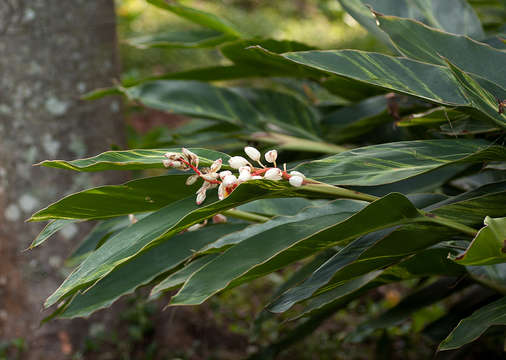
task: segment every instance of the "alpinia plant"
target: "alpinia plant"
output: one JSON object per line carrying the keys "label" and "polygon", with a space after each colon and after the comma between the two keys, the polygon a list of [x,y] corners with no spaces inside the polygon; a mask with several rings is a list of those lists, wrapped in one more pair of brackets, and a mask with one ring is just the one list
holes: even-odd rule
{"label": "alpinia plant", "polygon": [[[382,285],[414,279],[421,279],[397,306],[360,325],[346,340],[360,341],[378,329],[384,329],[408,320],[415,311],[449,298],[456,307],[421,331],[439,345],[439,350],[455,349],[480,337],[491,325],[506,325],[506,256],[504,244],[506,233],[506,151],[504,145],[506,82],[506,45],[499,29],[491,23],[486,34],[472,7],[464,0],[402,2],[397,0],[340,0],[342,7],[361,24],[391,47],[393,55],[351,50],[318,50],[299,42],[246,37],[227,22],[211,14],[162,0],[147,1],[201,26],[194,39],[178,39],[171,33],[131,40],[134,46],[218,47],[230,64],[163,75],[93,92],[89,99],[117,92],[145,106],[185,115],[196,119],[156,141],[163,148],[111,151],[87,159],[43,161],[40,165],[78,171],[170,169],[167,174],[134,180],[122,185],[97,187],[68,196],[33,215],[31,221],[50,221],[31,246],[38,246],[68,223],[86,220],[101,221],[68,261],[77,267],[47,300],[45,306],[59,305],[52,316],[65,317],[86,316],[142,286],[152,286],[151,299],[178,288],[169,305],[198,305],[214,295],[296,263],[302,264],[266,303],[266,311],[256,320],[258,326],[266,319],[285,312],[300,324],[258,355],[266,359],[314,330],[320,322]],[[278,89],[211,85],[212,81],[261,77]],[[278,151],[288,165],[279,166]],[[264,147],[277,149],[260,154]],[[247,159],[239,154],[243,146]]]}

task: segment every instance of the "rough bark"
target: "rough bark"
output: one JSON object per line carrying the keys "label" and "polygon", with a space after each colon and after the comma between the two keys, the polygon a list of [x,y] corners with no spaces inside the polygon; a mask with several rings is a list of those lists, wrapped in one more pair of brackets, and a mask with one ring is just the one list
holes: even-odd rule
{"label": "rough bark", "polygon": [[31,166],[36,162],[46,159],[62,158],[67,159],[92,155],[110,149],[112,144],[123,145],[123,132],[119,99],[109,98],[101,101],[85,102],[78,99],[85,92],[98,87],[109,86],[118,75],[114,9],[113,0],[90,1],[86,0],[1,0],[0,6],[0,341],[24,337],[28,349],[23,359],[66,359],[74,336],[79,339],[86,328],[85,320],[55,322],[40,327],[39,322],[47,313],[41,313],[43,301],[60,283],[64,274],[60,270],[64,259],[75,245],[84,230],[82,226],[69,226],[39,249],[23,252],[44,224],[27,224],[23,221],[33,212],[66,194],[87,187],[120,181],[120,173],[100,173],[78,174],[65,171]]}

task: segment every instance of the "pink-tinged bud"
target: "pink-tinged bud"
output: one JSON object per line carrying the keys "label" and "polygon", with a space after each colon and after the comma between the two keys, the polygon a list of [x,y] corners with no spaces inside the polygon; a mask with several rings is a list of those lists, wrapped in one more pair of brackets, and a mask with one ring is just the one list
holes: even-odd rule
{"label": "pink-tinged bud", "polygon": [[211,166],[210,171],[211,173],[215,173],[220,170],[220,169],[222,165],[222,159],[220,158],[213,162],[213,164]]}
{"label": "pink-tinged bud", "polygon": [[259,180],[263,179],[263,177],[259,175],[254,175],[256,176],[251,177],[251,180]]}
{"label": "pink-tinged bud", "polygon": [[189,232],[198,230],[203,227],[207,225],[207,220],[206,220],[202,223],[198,223],[191,226],[187,228],[187,232],[188,230]]}
{"label": "pink-tinged bud", "polygon": [[209,181],[213,181],[217,179],[218,175],[218,174],[213,172],[213,173],[202,174],[201,176],[204,180]]}
{"label": "pink-tinged bud", "polygon": [[246,172],[251,173],[251,167],[249,166],[243,166],[239,168],[239,173]]}
{"label": "pink-tinged bud", "polygon": [[207,182],[204,181],[204,182],[200,188],[196,191],[196,194],[198,194],[202,192],[206,193],[205,192],[210,188],[211,183]]}
{"label": "pink-tinged bud", "polygon": [[165,157],[170,160],[176,160],[180,158],[181,156],[181,154],[180,153],[172,152],[168,152],[164,154]]}
{"label": "pink-tinged bud", "polygon": [[197,155],[189,150],[183,147],[182,150],[183,155],[188,159],[186,160],[196,167],[198,167],[199,161],[199,159]]}
{"label": "pink-tinged bud", "polygon": [[232,175],[232,172],[227,170],[225,171],[223,171],[219,173],[219,176],[222,181],[226,176],[231,175]]}
{"label": "pink-tinged bud", "polygon": [[249,158],[256,162],[260,161],[261,155],[259,151],[255,148],[249,146],[244,148],[245,153],[247,154]]}
{"label": "pink-tinged bud", "polygon": [[197,205],[201,205],[204,201],[206,197],[206,191],[201,191],[197,193],[196,203]]}
{"label": "pink-tinged bud", "polygon": [[265,158],[265,160],[270,163],[275,163],[276,159],[277,159],[277,155],[278,155],[276,150],[271,150],[264,154]]}
{"label": "pink-tinged bud", "polygon": [[299,187],[303,184],[304,178],[300,176],[296,175],[292,175],[289,179],[289,183],[293,186],[295,187]]}
{"label": "pink-tinged bud", "polygon": [[217,214],[212,217],[213,223],[217,224],[218,223],[226,223],[227,221],[227,217],[221,214]]}
{"label": "pink-tinged bud", "polygon": [[267,170],[264,176],[265,179],[270,180],[281,180],[282,178],[282,170],[278,168],[271,168]]}
{"label": "pink-tinged bud", "polygon": [[218,196],[219,200],[223,200],[226,196],[226,189],[223,183],[221,183],[218,188]]}
{"label": "pink-tinged bud", "polygon": [[296,171],[291,171],[290,174],[292,176],[298,176],[303,178],[304,179],[305,179],[305,175],[300,172]]}
{"label": "pink-tinged bud", "polygon": [[231,157],[228,161],[230,166],[235,169],[239,169],[241,167],[248,165],[249,163],[246,159],[240,156],[233,156],[235,157]]}
{"label": "pink-tinged bud", "polygon": [[223,180],[222,184],[227,188],[228,188],[237,184],[238,180],[236,176],[234,175],[227,175]]}
{"label": "pink-tinged bud", "polygon": [[198,180],[199,176],[200,175],[192,175],[190,176],[189,176],[186,180],[185,184],[189,186],[192,185]]}
{"label": "pink-tinged bud", "polygon": [[172,161],[167,159],[164,159],[162,162],[164,167],[168,168],[171,167]]}
{"label": "pink-tinged bud", "polygon": [[137,223],[138,219],[136,218],[134,214],[129,214],[128,217],[131,224],[133,224]]}
{"label": "pink-tinged bud", "polygon": [[245,182],[251,179],[252,178],[251,173],[247,171],[242,171],[244,172],[241,172],[238,178],[238,182],[240,183]]}
{"label": "pink-tinged bud", "polygon": [[171,167],[179,169],[183,169],[185,168],[184,164],[179,161],[167,160],[163,160],[162,162],[165,167]]}

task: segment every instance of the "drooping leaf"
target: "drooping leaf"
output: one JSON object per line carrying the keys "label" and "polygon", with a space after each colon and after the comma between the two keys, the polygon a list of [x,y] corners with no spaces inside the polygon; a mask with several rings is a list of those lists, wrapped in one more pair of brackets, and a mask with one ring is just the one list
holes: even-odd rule
{"label": "drooping leaf", "polygon": [[51,306],[60,300],[73,294],[78,290],[88,286],[95,282],[118,266],[134,257],[139,255],[151,247],[167,241],[170,237],[185,229],[214,215],[248,202],[264,198],[274,198],[286,196],[316,196],[302,187],[296,189],[285,182],[280,182],[264,180],[254,180],[240,185],[226,199],[219,201],[216,192],[209,191],[205,203],[200,206],[196,205],[194,195],[184,198],[175,201],[135,223],[113,236],[102,246],[90,255],[80,265],[46,301],[45,306]]}
{"label": "drooping leaf", "polygon": [[445,123],[449,122],[452,123],[463,120],[467,120],[470,116],[469,115],[456,110],[450,109],[443,107],[436,107],[424,112],[412,114],[408,116],[401,119],[401,120],[395,124],[400,127],[421,126],[430,126],[436,124]]}
{"label": "drooping leaf", "polygon": [[322,159],[301,164],[295,169],[316,180],[335,185],[345,185],[366,186],[386,184],[419,175],[446,165],[477,162],[500,159],[506,159],[506,149],[501,146],[494,146],[480,140],[422,140],[418,141],[408,141],[362,147]]}
{"label": "drooping leaf", "polygon": [[88,315],[97,310],[111,305],[115,300],[124,295],[133,292],[137,287],[147,284],[160,275],[176,267],[190,257],[203,246],[215,240],[229,232],[237,231],[243,228],[245,224],[227,224],[213,226],[192,232],[187,232],[173,237],[155,247],[149,249],[140,255],[118,267],[109,273],[85,292],[79,293],[58,317],[69,318]]}
{"label": "drooping leaf", "polygon": [[40,245],[43,243],[53,235],[68,225],[72,224],[78,221],[74,219],[60,219],[58,220],[51,220],[42,230],[33,241],[29,247],[31,249]]}
{"label": "drooping leaf", "polygon": [[429,25],[451,33],[467,35],[479,39],[483,37],[484,33],[479,20],[472,7],[464,0],[448,0],[444,1],[432,0],[399,1],[395,0],[339,0],[344,9],[369,31],[388,44],[388,37],[378,27],[371,11],[368,6],[377,11],[383,14],[415,19]]}
{"label": "drooping leaf", "polygon": [[381,14],[375,14],[380,28],[387,33],[399,51],[404,55],[410,58],[433,64],[445,65],[444,57],[467,73],[472,73],[494,81],[506,89],[506,70],[503,65],[506,61],[506,52],[495,49],[488,45],[481,43],[463,35],[457,35],[432,28],[411,19],[406,19],[393,16],[385,16]]}
{"label": "drooping leaf", "polygon": [[150,35],[146,35],[128,39],[127,43],[132,46],[143,49],[150,48],[198,48],[213,47],[227,41],[236,38],[229,35],[224,35],[223,33],[206,29],[188,29],[186,30],[166,32]]}
{"label": "drooping leaf", "polygon": [[[169,148],[165,149],[144,149],[117,151],[108,151],[93,157],[69,161],[63,160],[48,160],[40,162],[38,165],[49,167],[73,170],[86,172],[91,171],[118,170],[142,170],[149,169],[164,168],[162,161],[166,152],[181,152],[181,148]],[[202,166],[210,166],[217,158],[222,158],[225,167],[230,156],[223,153],[211,150],[196,148],[190,148],[190,150],[199,156],[199,164]]]}
{"label": "drooping leaf", "polygon": [[465,252],[451,259],[462,265],[490,265],[506,262],[506,217],[502,218],[491,218],[487,216],[484,221],[485,227],[480,230],[477,236],[473,240]]}
{"label": "drooping leaf", "polygon": [[163,0],[146,0],[151,4],[165,10],[167,10],[175,14],[192,22],[219,32],[225,33],[235,37],[240,37],[240,33],[227,21],[213,14],[196,9],[181,5],[176,3]]}
{"label": "drooping leaf", "polygon": [[268,216],[289,215],[294,215],[304,208],[315,205],[315,200],[312,201],[307,199],[299,198],[279,198],[275,199],[267,199],[259,200],[242,205],[237,209],[244,211],[260,214]]}
{"label": "drooping leaf", "polygon": [[[171,301],[171,305],[182,305],[199,304],[217,292],[268,273],[299,259],[306,257],[318,250],[338,244],[345,244],[360,235],[382,228],[404,223],[416,221],[423,217],[406,198],[399,194],[393,193],[365,207],[363,203],[347,200],[338,200],[324,207],[318,209],[321,213],[320,217],[302,223],[290,221],[286,226],[281,225],[262,232],[257,235],[244,240],[227,250],[220,256],[190,277],[182,288]],[[316,213],[317,208],[310,208],[311,213]],[[305,215],[304,211],[298,215]],[[386,208],[390,210],[385,214]]]}
{"label": "drooping leaf", "polygon": [[485,306],[476,311],[469,317],[461,321],[448,337],[440,344],[439,349],[442,350],[449,350],[458,348],[477,339],[480,335],[484,333],[487,328],[494,325],[506,325],[506,297]]}

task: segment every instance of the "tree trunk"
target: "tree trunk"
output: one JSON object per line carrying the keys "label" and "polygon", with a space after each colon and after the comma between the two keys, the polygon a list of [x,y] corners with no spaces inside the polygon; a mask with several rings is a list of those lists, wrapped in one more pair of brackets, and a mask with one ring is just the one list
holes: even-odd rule
{"label": "tree trunk", "polygon": [[79,100],[82,94],[92,89],[111,85],[113,80],[118,77],[114,7],[113,0],[90,1],[86,0],[0,0],[0,331],[0,342],[22,337],[28,345],[22,359],[64,359],[72,352],[73,339],[84,338],[85,320],[57,321],[39,327],[39,321],[49,313],[41,312],[43,300],[57,288],[63,277],[62,264],[87,226],[69,226],[51,239],[39,249],[23,252],[44,225],[23,223],[30,214],[69,193],[100,184],[122,181],[119,173],[90,173],[78,174],[67,171],[31,166],[36,162],[46,159],[69,159],[93,155],[110,149],[111,145],[123,145],[123,132],[120,99],[108,98],[100,101],[86,102]]}

